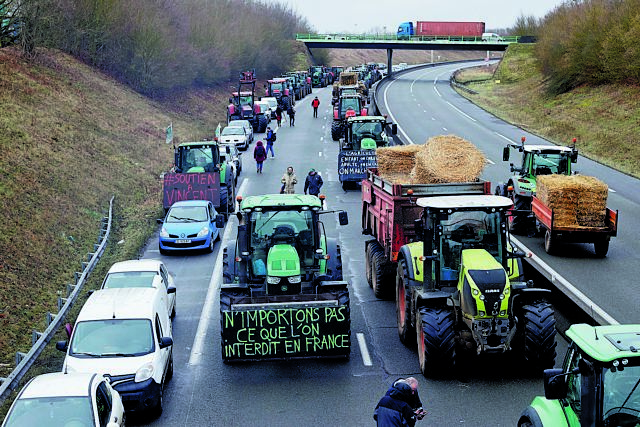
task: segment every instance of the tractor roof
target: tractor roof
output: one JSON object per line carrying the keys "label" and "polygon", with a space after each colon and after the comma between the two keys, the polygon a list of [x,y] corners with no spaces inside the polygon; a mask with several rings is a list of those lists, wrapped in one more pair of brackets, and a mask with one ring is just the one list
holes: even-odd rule
{"label": "tractor roof", "polygon": [[260,207],[264,208],[268,207],[272,207],[276,209],[281,208],[301,207],[306,206],[312,208],[320,208],[322,207],[320,199],[318,197],[309,195],[283,194],[266,194],[268,195],[253,196],[249,196],[243,199],[241,203],[241,209],[244,209]]}
{"label": "tractor roof", "polygon": [[285,78],[274,78],[270,80],[267,81],[270,83],[279,83],[286,82],[287,79]]}
{"label": "tractor roof", "polygon": [[571,152],[573,148],[564,146],[546,145],[528,145],[524,144],[524,150],[530,152],[537,151],[549,153],[562,152]]}
{"label": "tractor roof", "polygon": [[218,145],[219,144],[215,141],[200,141],[198,142],[185,142],[180,144],[179,147],[196,146],[214,145]]}
{"label": "tractor roof", "polygon": [[417,205],[425,208],[448,209],[480,208],[482,209],[487,208],[508,209],[514,204],[509,198],[501,196],[489,195],[461,195],[459,196],[449,196],[427,197],[421,198],[416,201]]}
{"label": "tractor roof", "polygon": [[594,327],[586,324],[574,324],[567,330],[566,335],[572,340],[587,354],[594,359],[603,362],[610,362],[617,359],[624,358],[636,358],[640,357],[640,324],[624,325],[614,325],[598,326]]}
{"label": "tractor roof", "polygon": [[369,122],[386,122],[386,117],[382,116],[358,116],[354,117],[351,117],[346,120],[348,124],[356,122],[360,123]]}
{"label": "tractor roof", "polygon": [[[241,97],[242,96],[249,96],[253,95],[253,92],[249,91],[242,91],[239,93]],[[234,92],[233,91],[232,96],[238,96],[238,93],[239,92]]]}

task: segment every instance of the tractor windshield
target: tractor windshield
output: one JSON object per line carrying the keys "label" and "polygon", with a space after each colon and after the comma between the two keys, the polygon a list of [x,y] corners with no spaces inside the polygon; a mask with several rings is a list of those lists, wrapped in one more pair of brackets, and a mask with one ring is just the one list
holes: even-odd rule
{"label": "tractor windshield", "polygon": [[178,163],[176,168],[178,172],[186,173],[190,172],[214,172],[216,168],[216,165],[220,163],[220,159],[218,146],[210,144],[201,146],[191,145],[179,147],[179,154]]}
{"label": "tractor windshield", "polygon": [[439,238],[441,273],[440,281],[457,281],[463,249],[484,249],[492,255],[496,260],[502,264],[503,256],[503,249],[500,243],[500,224],[501,218],[498,212],[489,213],[482,211],[458,211],[452,213],[445,219],[440,220],[439,224],[442,228],[442,232]]}
{"label": "tractor windshield", "polygon": [[340,113],[341,117],[345,116],[346,112],[349,108],[353,109],[356,113],[358,116],[360,112],[360,111],[358,99],[356,98],[343,98],[341,101],[341,108]]}
{"label": "tractor windshield", "polygon": [[282,91],[284,90],[284,86],[283,83],[271,83],[271,90],[272,92],[277,90],[278,91]]}
{"label": "tractor windshield", "polygon": [[251,239],[250,246],[253,252],[252,261],[253,276],[261,276],[267,273],[262,267],[266,265],[267,257],[270,248],[277,244],[288,244],[293,246],[299,254],[302,269],[313,267],[315,260],[314,256],[315,250],[314,239],[315,233],[312,212],[308,210],[297,211],[293,210],[278,211],[267,210],[251,212],[249,228],[251,232]]}
{"label": "tractor windshield", "polygon": [[361,149],[361,143],[364,138],[369,138],[373,139],[379,147],[384,141],[382,134],[383,130],[382,122],[367,122],[359,123],[357,122],[352,125],[353,138],[355,145],[355,149]]}
{"label": "tractor windshield", "polygon": [[623,367],[624,360],[618,369],[607,367],[603,369],[604,384],[603,397],[604,426],[637,425],[640,423],[640,367],[636,362],[635,366],[628,366]]}
{"label": "tractor windshield", "polygon": [[240,96],[240,105],[246,105],[251,106],[253,100],[251,95],[242,95],[244,96]]}
{"label": "tractor windshield", "polygon": [[531,171],[534,176],[556,174],[566,175],[568,173],[569,157],[568,153],[537,153],[533,155],[531,167]]}

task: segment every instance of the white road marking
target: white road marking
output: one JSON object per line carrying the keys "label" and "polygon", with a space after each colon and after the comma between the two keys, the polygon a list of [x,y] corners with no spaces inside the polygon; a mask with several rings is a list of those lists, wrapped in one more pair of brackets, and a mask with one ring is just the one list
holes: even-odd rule
{"label": "white road marking", "polygon": [[610,188],[607,190],[612,193],[616,193],[616,191]]}
{"label": "white road marking", "polygon": [[491,160],[487,158],[486,161],[488,163],[492,165],[496,165],[494,164],[496,163]]}
{"label": "white road marking", "polygon": [[149,249],[145,251],[148,253],[159,253],[159,250],[157,249]]}
{"label": "white road marking", "polygon": [[476,122],[476,119],[472,118],[472,117],[465,113],[461,110],[448,101],[446,101],[450,106],[461,114],[468,118],[469,119],[474,122]]}
{"label": "white road marking", "polygon": [[357,333],[357,338],[360,349],[362,355],[363,363],[366,366],[372,366],[372,363],[370,355],[367,346],[364,335],[363,333]]}
{"label": "white road marking", "polygon": [[319,151],[318,154],[319,157],[322,157],[323,154],[322,151]]}
{"label": "white road marking", "polygon": [[[414,143],[411,139],[406,133],[395,118],[393,114],[389,109],[388,111],[389,117],[391,118],[392,122],[396,123],[398,128],[398,130],[405,138],[410,144],[414,144]],[[383,93],[383,97],[385,105],[388,106],[387,95],[388,89],[398,80],[393,80],[390,84],[386,86],[384,91]]]}
{"label": "white road marking", "polygon": [[447,132],[448,131],[447,128],[443,127],[443,129],[442,127],[443,131]]}
{"label": "white road marking", "polygon": [[439,97],[443,97],[442,96],[436,87],[434,86],[433,88],[436,93]]}
{"label": "white road marking", "polygon": [[494,132],[496,135],[510,142],[514,142],[511,139],[497,132]]}
{"label": "white road marking", "polygon": [[[320,141],[323,141],[324,139],[324,138],[322,135],[320,138]],[[324,129],[324,126],[323,127]]]}

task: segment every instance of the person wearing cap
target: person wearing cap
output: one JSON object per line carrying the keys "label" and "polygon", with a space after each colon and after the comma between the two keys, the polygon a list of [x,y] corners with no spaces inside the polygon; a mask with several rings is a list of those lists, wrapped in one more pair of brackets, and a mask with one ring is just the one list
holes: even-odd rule
{"label": "person wearing cap", "polygon": [[317,197],[323,184],[323,181],[320,175],[312,168],[309,172],[305,180],[304,193],[307,194],[313,195]]}
{"label": "person wearing cap", "polygon": [[412,387],[405,381],[397,380],[391,387],[378,403],[375,409],[373,417],[379,427],[401,427],[405,426],[414,427],[416,422],[416,415],[411,405],[414,399]]}

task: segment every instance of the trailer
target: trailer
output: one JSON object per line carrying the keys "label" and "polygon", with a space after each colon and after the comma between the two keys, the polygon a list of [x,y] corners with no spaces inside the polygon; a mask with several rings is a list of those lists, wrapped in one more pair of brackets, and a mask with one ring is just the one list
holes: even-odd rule
{"label": "trailer", "polygon": [[485,22],[462,22],[440,21],[417,21],[415,22],[404,22],[399,25],[397,33],[398,37],[402,39],[407,39],[413,36],[450,36],[473,37],[481,38],[485,30]]}
{"label": "trailer", "polygon": [[601,227],[590,227],[577,225],[565,226],[560,226],[554,223],[554,210],[533,195],[531,207],[535,217],[537,230],[544,233],[544,241],[545,251],[549,254],[555,254],[558,242],[577,243],[593,243],[594,247],[594,251],[597,257],[605,257],[608,251],[610,238],[617,236],[618,222],[618,210],[614,211],[610,208],[606,208],[605,226]]}

